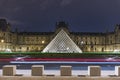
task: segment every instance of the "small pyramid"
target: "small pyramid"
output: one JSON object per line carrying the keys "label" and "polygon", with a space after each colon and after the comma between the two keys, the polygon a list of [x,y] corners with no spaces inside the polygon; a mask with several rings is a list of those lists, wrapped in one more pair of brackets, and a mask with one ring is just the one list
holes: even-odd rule
{"label": "small pyramid", "polygon": [[73,41],[63,29],[55,36],[55,37],[44,49],[42,52],[47,52],[60,53],[82,53],[81,49],[76,45]]}

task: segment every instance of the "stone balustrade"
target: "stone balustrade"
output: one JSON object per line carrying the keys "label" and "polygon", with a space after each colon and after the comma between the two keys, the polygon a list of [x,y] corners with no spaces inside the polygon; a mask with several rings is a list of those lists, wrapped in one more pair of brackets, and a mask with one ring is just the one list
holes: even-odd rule
{"label": "stone balustrade", "polygon": [[71,76],[72,74],[72,66],[61,66],[60,68],[60,72],[61,76]]}
{"label": "stone balustrade", "polygon": [[101,76],[101,70],[100,66],[88,66],[88,75],[93,76]]}
{"label": "stone balustrade", "polygon": [[44,68],[44,66],[42,65],[34,65],[33,64],[32,69],[31,75],[34,76],[43,76]]}
{"label": "stone balustrade", "polygon": [[0,76],[0,80],[9,80],[7,79],[12,80],[120,80],[120,66],[115,66],[115,74],[114,74],[110,76],[105,77],[101,76],[101,67],[99,66],[88,66],[88,75],[82,76],[77,76],[76,74],[76,76],[72,74],[72,66],[68,66],[62,65],[60,67],[60,74],[59,76],[53,75],[55,76],[49,76],[45,74],[44,73],[44,65],[33,65],[31,68],[31,75],[29,76],[25,76],[23,75],[19,76],[19,74],[16,74],[16,65],[5,65],[4,67],[3,65],[2,75]]}
{"label": "stone balustrade", "polygon": [[16,73],[16,65],[7,65],[3,66],[3,76],[14,76]]}

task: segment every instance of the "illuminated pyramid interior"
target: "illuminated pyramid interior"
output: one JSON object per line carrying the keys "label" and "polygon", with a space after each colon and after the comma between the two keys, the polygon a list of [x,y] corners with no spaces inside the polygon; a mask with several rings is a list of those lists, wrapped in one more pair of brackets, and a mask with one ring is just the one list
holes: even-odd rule
{"label": "illuminated pyramid interior", "polygon": [[55,38],[44,48],[43,52],[47,52],[60,53],[82,53],[81,49],[76,45],[73,41],[63,29],[55,36]]}

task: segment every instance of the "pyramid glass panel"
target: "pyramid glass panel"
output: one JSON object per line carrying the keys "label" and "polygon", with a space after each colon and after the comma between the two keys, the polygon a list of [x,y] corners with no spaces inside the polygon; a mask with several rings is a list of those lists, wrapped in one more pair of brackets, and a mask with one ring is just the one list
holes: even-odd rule
{"label": "pyramid glass panel", "polygon": [[47,48],[44,48],[43,52],[47,52],[60,53],[82,53],[81,49],[76,45],[73,41],[63,29],[55,36],[55,38],[45,47]]}

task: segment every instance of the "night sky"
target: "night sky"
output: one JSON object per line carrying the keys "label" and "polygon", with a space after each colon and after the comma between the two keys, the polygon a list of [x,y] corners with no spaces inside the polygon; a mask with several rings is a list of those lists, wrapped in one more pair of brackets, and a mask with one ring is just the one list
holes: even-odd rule
{"label": "night sky", "polygon": [[12,25],[12,29],[17,28],[21,31],[32,31],[43,32],[54,31],[56,22],[63,21],[64,21],[69,24],[70,31],[81,32],[104,32],[108,29],[109,31],[113,31],[114,29],[115,24],[120,24],[120,0],[0,0],[0,18],[5,18]]}

